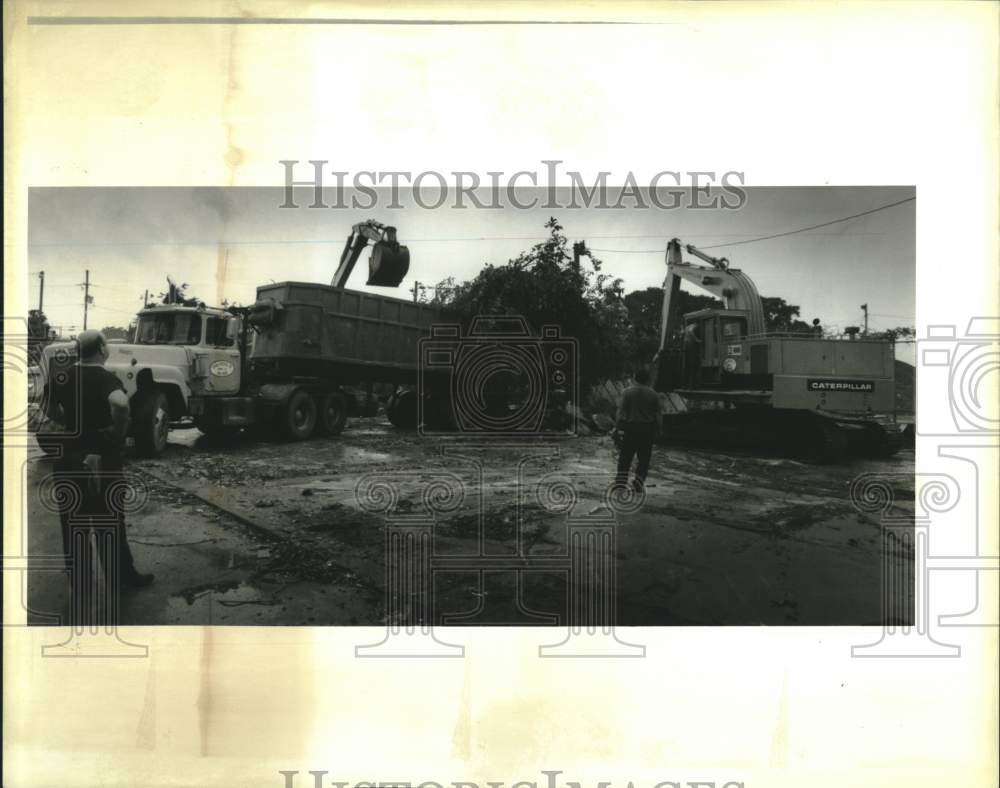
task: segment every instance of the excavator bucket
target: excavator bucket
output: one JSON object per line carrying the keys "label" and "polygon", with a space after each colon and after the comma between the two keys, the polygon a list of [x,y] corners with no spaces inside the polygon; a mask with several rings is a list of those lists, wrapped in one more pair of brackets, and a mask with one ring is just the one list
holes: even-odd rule
{"label": "excavator bucket", "polygon": [[385,241],[378,241],[373,246],[369,262],[369,277],[366,284],[387,287],[398,287],[408,271],[409,265],[409,252],[408,247]]}

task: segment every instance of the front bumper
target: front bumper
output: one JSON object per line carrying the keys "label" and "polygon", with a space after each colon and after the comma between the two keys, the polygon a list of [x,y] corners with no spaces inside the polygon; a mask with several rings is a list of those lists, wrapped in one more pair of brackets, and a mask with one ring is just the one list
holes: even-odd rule
{"label": "front bumper", "polygon": [[189,415],[197,419],[202,419],[226,426],[245,426],[253,423],[256,415],[256,402],[254,397],[199,397],[191,396],[188,402]]}

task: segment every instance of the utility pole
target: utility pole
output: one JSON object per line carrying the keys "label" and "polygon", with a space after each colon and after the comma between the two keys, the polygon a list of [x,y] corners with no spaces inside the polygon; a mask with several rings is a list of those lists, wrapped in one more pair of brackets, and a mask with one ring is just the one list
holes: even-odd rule
{"label": "utility pole", "polygon": [[585,248],[585,241],[574,242],[573,249],[573,266],[575,270],[580,270],[580,258]]}
{"label": "utility pole", "polygon": [[43,312],[44,285],[44,271],[40,271],[39,274],[39,305],[38,309],[40,313]]}
{"label": "utility pole", "polygon": [[868,315],[868,304],[866,303],[861,305],[861,309],[863,310],[864,314],[864,329],[863,336],[867,336],[868,332],[868,322],[869,324]]}
{"label": "utility pole", "polygon": [[143,299],[144,304],[144,308],[148,307],[148,298],[149,292],[146,288]]}
{"label": "utility pole", "polygon": [[90,285],[89,280],[89,268],[85,272],[85,281],[83,285],[85,293],[84,302],[83,329],[85,332],[87,329],[88,309],[90,301],[89,289]]}
{"label": "utility pole", "polygon": [[420,286],[419,281],[415,281],[413,288],[413,299],[414,303],[418,302],[418,294]]}

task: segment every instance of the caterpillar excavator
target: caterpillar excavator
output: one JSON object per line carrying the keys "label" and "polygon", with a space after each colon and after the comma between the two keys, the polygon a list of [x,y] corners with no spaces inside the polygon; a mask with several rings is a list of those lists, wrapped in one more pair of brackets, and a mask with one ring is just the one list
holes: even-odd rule
{"label": "caterpillar excavator", "polygon": [[[749,275],[731,267],[728,259],[713,257],[675,238],[668,242],[659,349],[654,359],[655,387],[668,395],[676,410],[664,431],[685,442],[785,449],[806,458],[836,463],[851,454],[888,457],[900,447],[901,437],[894,415],[894,353],[891,341],[858,337],[855,330],[845,339],[824,337],[816,332],[768,331],[761,297]],[[691,283],[722,300],[724,307],[704,309],[683,315],[681,333],[673,334],[681,281]],[[684,250],[707,265],[683,261]]]}

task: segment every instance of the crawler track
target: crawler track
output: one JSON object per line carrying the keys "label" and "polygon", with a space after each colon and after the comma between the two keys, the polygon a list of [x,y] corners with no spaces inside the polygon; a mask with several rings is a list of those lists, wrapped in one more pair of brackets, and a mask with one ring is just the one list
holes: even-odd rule
{"label": "crawler track", "polygon": [[723,450],[730,449],[759,452],[768,455],[790,457],[804,461],[822,463],[837,463],[861,457],[870,458],[888,458],[901,447],[901,435],[890,432],[875,421],[839,420],[805,411],[784,411],[761,407],[739,407],[741,408],[696,410],[665,417],[663,442],[669,445]]}

